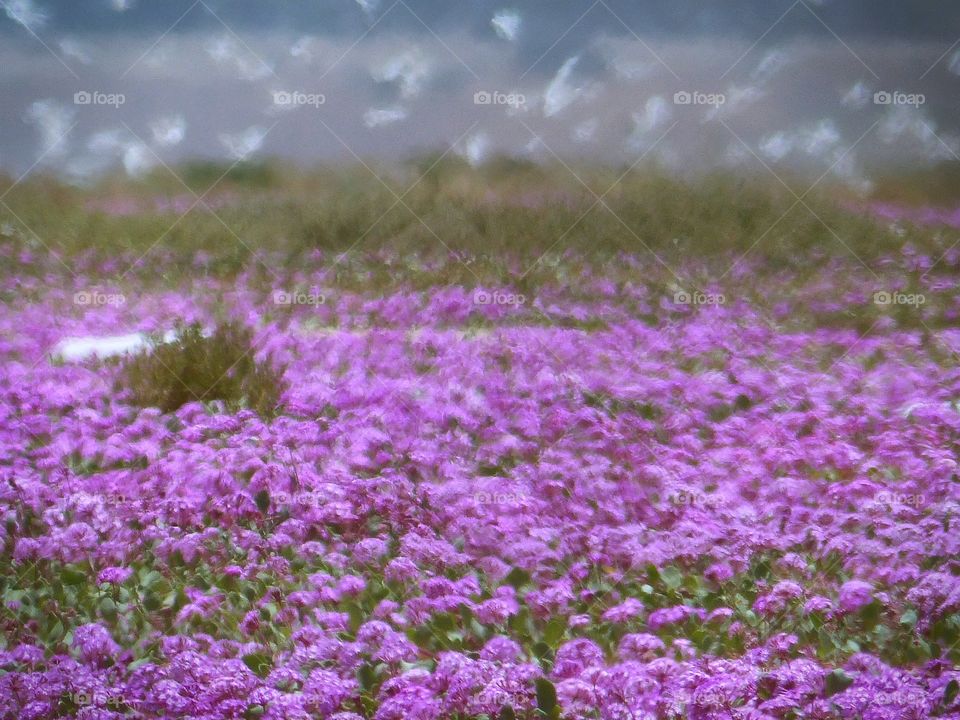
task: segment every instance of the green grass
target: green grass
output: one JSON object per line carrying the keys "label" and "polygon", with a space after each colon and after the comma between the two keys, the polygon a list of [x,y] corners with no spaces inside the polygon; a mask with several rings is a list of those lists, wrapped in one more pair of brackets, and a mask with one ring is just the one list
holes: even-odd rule
{"label": "green grass", "polygon": [[154,339],[152,351],[136,355],[124,362],[121,373],[120,389],[129,391],[134,404],[144,407],[156,407],[165,412],[172,412],[187,403],[221,401],[233,409],[249,407],[263,416],[272,415],[279,404],[283,386],[281,374],[268,363],[254,359],[255,348],[251,329],[237,323],[219,324],[208,336],[198,324],[180,327],[172,343]]}
{"label": "green grass", "polygon": [[[865,218],[852,215],[836,205],[838,188],[825,187],[803,198],[809,210],[779,183],[769,178],[714,175],[684,182],[652,168],[637,168],[625,174],[611,168],[574,168],[580,180],[564,167],[540,167],[504,160],[476,170],[448,158],[431,167],[430,158],[412,164],[402,173],[380,171],[383,183],[363,167],[306,171],[267,166],[241,166],[231,169],[193,162],[176,170],[194,193],[202,195],[224,176],[205,198],[236,197],[236,205],[216,209],[223,223],[200,205],[175,225],[176,214],[115,217],[88,208],[89,202],[122,194],[126,197],[189,195],[189,191],[165,169],[138,181],[113,178],[83,190],[62,185],[49,177],[32,178],[13,188],[5,202],[15,214],[0,208],[0,217],[14,227],[12,238],[49,246],[67,260],[89,249],[106,257],[117,252],[142,253],[151,248],[187,258],[201,250],[215,256],[214,272],[230,274],[254,262],[253,253],[280,252],[292,266],[303,252],[318,249],[335,254],[352,248],[362,253],[381,249],[446,251],[445,247],[480,257],[535,257],[575,250],[603,258],[622,251],[644,253],[647,247],[671,259],[748,251],[789,264],[818,248],[836,251],[837,235],[853,250],[869,258],[907,241],[928,246],[932,233],[916,230],[902,238]],[[801,180],[786,179],[800,195],[806,187]],[[0,179],[0,193],[13,183]]]}
{"label": "green grass", "polygon": [[[512,286],[531,295],[542,285],[561,286],[578,273],[570,258],[589,263],[615,282],[637,282],[636,273],[617,260],[625,252],[649,263],[649,271],[643,279],[667,285],[681,276],[693,286],[724,274],[743,255],[764,273],[791,272],[802,282],[835,257],[881,272],[879,260],[909,245],[936,258],[960,238],[960,231],[909,227],[895,229],[845,210],[837,200],[853,200],[849,192],[826,181],[804,196],[808,183],[799,178],[784,178],[798,197],[770,176],[711,175],[685,181],[652,167],[631,168],[541,166],[502,158],[474,170],[458,159],[425,157],[393,170],[359,166],[305,170],[268,163],[233,167],[194,162],[175,168],[183,183],[164,168],[137,180],[113,176],[88,189],[67,186],[50,177],[32,177],[12,188],[0,208],[0,242],[47,259],[46,263],[8,264],[14,274],[65,274],[88,268],[107,277],[127,275],[141,286],[172,285],[202,275],[229,279],[245,271],[271,285],[305,267],[305,258],[322,253],[334,283],[343,288],[379,288],[490,284]],[[214,204],[216,215],[199,205],[182,217],[170,212],[118,216],[96,209],[111,198],[184,197],[193,202],[192,191]],[[882,197],[914,197],[887,178],[878,191]],[[0,177],[0,194],[14,182]],[[198,252],[207,258],[201,266],[195,262]],[[466,263],[449,262],[451,253]],[[911,176],[917,188],[927,185]]]}

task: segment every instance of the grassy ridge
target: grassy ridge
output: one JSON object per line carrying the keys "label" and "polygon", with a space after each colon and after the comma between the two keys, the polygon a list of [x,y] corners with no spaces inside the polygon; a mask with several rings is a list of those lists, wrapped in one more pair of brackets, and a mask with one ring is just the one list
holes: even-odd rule
{"label": "grassy ridge", "polygon": [[[0,209],[5,239],[49,249],[69,264],[83,252],[106,258],[135,257],[157,250],[169,260],[171,273],[203,252],[211,275],[230,275],[257,263],[258,255],[274,270],[297,266],[299,257],[311,252],[364,254],[384,250],[426,255],[458,252],[474,258],[476,275],[516,276],[544,254],[551,259],[571,251],[603,261],[621,252],[656,253],[668,266],[694,255],[706,258],[748,253],[777,267],[805,265],[818,258],[857,255],[868,265],[907,243],[931,252],[948,245],[940,233],[909,227],[898,232],[842,208],[843,190],[823,184],[805,196],[808,183],[787,177],[793,192],[771,177],[736,178],[721,174],[684,182],[653,168],[619,169],[545,167],[503,159],[476,170],[457,160],[425,158],[392,173],[363,167],[302,171],[271,165],[239,165],[232,168],[194,163],[175,169],[182,181],[161,169],[136,182],[112,177],[89,189],[70,188],[49,177],[28,180],[11,189]],[[8,191],[13,181],[0,179],[0,193]],[[889,182],[882,187],[886,197],[891,193]]]}

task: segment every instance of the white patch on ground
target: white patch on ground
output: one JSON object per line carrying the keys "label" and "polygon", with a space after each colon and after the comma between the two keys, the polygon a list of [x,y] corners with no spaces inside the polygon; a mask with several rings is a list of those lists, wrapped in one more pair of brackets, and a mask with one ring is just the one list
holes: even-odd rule
{"label": "white patch on ground", "polygon": [[[148,336],[143,333],[133,333],[124,335],[67,337],[58,342],[51,353],[54,358],[69,362],[81,361],[91,357],[104,358],[132,353],[145,349],[148,345]],[[171,342],[175,337],[174,331],[169,331],[163,335],[164,342]]]}

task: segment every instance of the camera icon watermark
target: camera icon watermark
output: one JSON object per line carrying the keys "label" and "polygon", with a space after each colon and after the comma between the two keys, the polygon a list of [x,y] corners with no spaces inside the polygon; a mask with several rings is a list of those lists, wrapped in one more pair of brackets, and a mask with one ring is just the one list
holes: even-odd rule
{"label": "camera icon watermark", "polygon": [[681,305],[722,305],[726,303],[725,295],[718,293],[705,293],[697,291],[692,293],[682,290],[674,293],[673,300],[674,304]]}
{"label": "camera icon watermark", "polygon": [[126,297],[121,293],[106,293],[94,290],[86,290],[74,293],[73,298],[73,304],[80,306],[89,306],[93,307],[106,306],[120,307],[126,303]]}
{"label": "camera icon watermark", "polygon": [[922,506],[926,505],[926,496],[922,494],[901,493],[885,491],[881,491],[875,495],[870,504],[873,508],[888,509],[892,509],[908,507],[916,509]]}
{"label": "camera icon watermark", "polygon": [[479,290],[474,293],[473,301],[475,305],[517,306],[523,306],[527,300],[525,295],[517,293],[506,293],[498,291],[491,292],[483,290]]}
{"label": "camera icon watermark", "polygon": [[492,686],[488,686],[479,692],[475,697],[475,702],[482,707],[499,708],[510,705],[513,699],[507,691],[498,687]]}
{"label": "camera icon watermark", "polygon": [[479,91],[474,94],[474,105],[504,105],[514,108],[518,108],[526,103],[525,95],[518,93],[505,93],[497,91]]}
{"label": "camera icon watermark", "polygon": [[882,90],[874,93],[873,100],[875,105],[909,106],[918,107],[926,103],[926,98],[924,94],[918,93],[907,93],[900,91],[890,91]]}
{"label": "camera icon watermark", "polygon": [[715,496],[688,490],[681,490],[670,494],[666,499],[671,506],[682,506],[706,508],[713,508],[720,505],[720,499]]}
{"label": "camera icon watermark", "polygon": [[920,688],[915,688],[905,687],[901,689],[877,692],[872,694],[870,701],[872,705],[881,706],[891,705],[902,706],[914,706],[918,709],[926,705],[927,697],[926,693]]}
{"label": "camera icon watermark", "polygon": [[525,494],[513,492],[506,493],[500,492],[489,492],[481,491],[474,494],[474,501],[478,504],[493,504],[516,505],[527,499]]}
{"label": "camera icon watermark", "polygon": [[119,93],[107,93],[99,91],[89,91],[83,90],[75,93],[73,99],[74,105],[85,105],[108,106],[118,108],[126,102],[125,94]]}
{"label": "camera icon watermark", "polygon": [[324,504],[325,498],[319,493],[307,491],[289,493],[282,491],[271,493],[271,504],[281,507],[318,508]]}
{"label": "camera icon watermark", "polygon": [[68,696],[70,703],[76,707],[81,708],[94,706],[105,707],[112,709],[117,709],[130,706],[125,697],[119,694],[106,694],[99,692],[75,692]]}
{"label": "camera icon watermark", "polygon": [[673,101],[675,105],[696,105],[709,106],[718,108],[726,103],[726,96],[722,93],[707,93],[699,91],[689,91],[683,90],[675,93],[673,97]]}
{"label": "camera icon watermark", "polygon": [[899,305],[904,305],[917,307],[926,303],[926,298],[924,294],[916,293],[906,293],[896,292],[878,291],[873,294],[873,303],[880,306]]}
{"label": "camera icon watermark", "polygon": [[78,492],[72,495],[72,500],[77,503],[81,504],[102,502],[104,505],[111,506],[122,505],[132,501],[132,497],[121,494],[112,492],[100,493]]}
{"label": "camera icon watermark", "polygon": [[282,91],[273,91],[273,101],[274,105],[285,107],[301,107],[305,106],[317,108],[326,103],[326,98],[324,94],[318,93],[308,93],[300,91]]}
{"label": "camera icon watermark", "polygon": [[273,294],[273,301],[275,305],[286,306],[302,305],[318,307],[326,303],[326,297],[314,288],[311,292],[276,290]]}

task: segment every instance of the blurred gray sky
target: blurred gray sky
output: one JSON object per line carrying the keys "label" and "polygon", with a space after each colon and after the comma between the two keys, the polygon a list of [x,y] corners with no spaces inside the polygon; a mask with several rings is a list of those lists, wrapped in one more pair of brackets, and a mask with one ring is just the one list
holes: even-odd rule
{"label": "blurred gray sky", "polygon": [[0,0],[0,167],[18,175],[33,166],[56,169],[80,181],[119,165],[132,174],[189,157],[229,158],[279,156],[303,162],[404,157],[419,150],[449,149],[477,163],[497,152],[536,159],[589,158],[627,164],[644,157],[684,171],[723,166],[758,168],[786,165],[866,187],[872,173],[884,166],[921,167],[960,155],[960,3],[850,0],[733,0],[727,2],[592,0],[528,0],[524,2],[381,0],[274,1]]}

